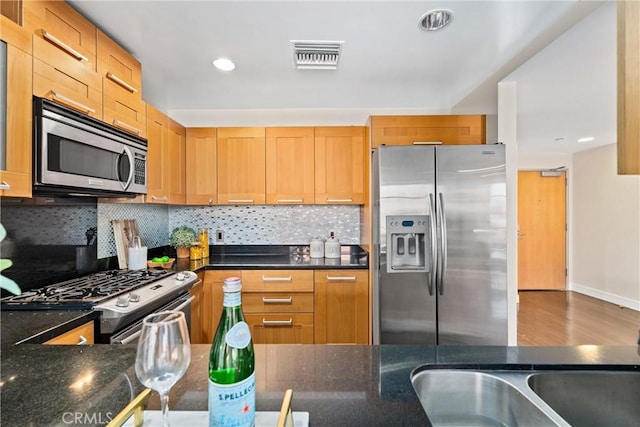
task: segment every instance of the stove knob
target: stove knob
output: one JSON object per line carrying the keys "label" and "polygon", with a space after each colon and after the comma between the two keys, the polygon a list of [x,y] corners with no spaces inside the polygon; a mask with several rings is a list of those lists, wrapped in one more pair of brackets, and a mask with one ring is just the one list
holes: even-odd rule
{"label": "stove knob", "polygon": [[121,296],[117,298],[116,305],[118,307],[127,307],[129,304],[129,300],[127,296]]}
{"label": "stove knob", "polygon": [[132,292],[131,292],[129,296],[129,301],[135,303],[136,303],[140,301],[140,295],[136,293]]}
{"label": "stove knob", "polygon": [[187,277],[185,273],[184,272],[180,272],[176,274],[176,280],[180,281],[184,281],[186,278]]}

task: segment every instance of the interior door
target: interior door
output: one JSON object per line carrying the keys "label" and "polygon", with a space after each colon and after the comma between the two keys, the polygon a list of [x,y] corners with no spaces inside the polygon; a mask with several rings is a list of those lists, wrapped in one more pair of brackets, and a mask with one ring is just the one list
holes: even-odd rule
{"label": "interior door", "polygon": [[518,290],[563,290],[566,286],[566,176],[564,172],[560,172],[555,176],[544,176],[538,171],[519,171],[518,176]]}

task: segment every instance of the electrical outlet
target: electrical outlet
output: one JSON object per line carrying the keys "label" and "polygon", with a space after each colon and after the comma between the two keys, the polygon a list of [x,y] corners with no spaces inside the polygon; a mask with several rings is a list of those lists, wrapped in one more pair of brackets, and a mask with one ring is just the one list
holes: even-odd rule
{"label": "electrical outlet", "polygon": [[216,243],[223,243],[224,241],[224,231],[222,230],[216,230],[215,233],[215,239]]}

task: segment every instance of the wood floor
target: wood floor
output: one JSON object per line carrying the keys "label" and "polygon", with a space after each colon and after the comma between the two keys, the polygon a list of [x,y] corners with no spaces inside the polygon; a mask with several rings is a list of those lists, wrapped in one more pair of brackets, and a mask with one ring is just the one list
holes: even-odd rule
{"label": "wood floor", "polygon": [[601,345],[637,345],[640,326],[640,312],[571,291],[519,291],[518,324],[518,345],[527,346]]}

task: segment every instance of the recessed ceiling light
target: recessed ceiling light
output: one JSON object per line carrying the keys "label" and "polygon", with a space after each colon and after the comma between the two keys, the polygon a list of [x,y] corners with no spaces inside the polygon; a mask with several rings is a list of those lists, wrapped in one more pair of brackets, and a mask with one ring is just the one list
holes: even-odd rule
{"label": "recessed ceiling light", "polygon": [[421,16],[419,22],[421,28],[427,31],[435,31],[443,28],[450,23],[453,18],[453,12],[449,10],[445,9],[436,9],[428,12]]}
{"label": "recessed ceiling light", "polygon": [[230,59],[222,57],[223,58],[217,58],[212,61],[214,66],[219,70],[228,71],[235,69],[235,65]]}
{"label": "recessed ceiling light", "polygon": [[583,137],[576,140],[580,143],[589,142],[594,141],[595,138],[593,137]]}

